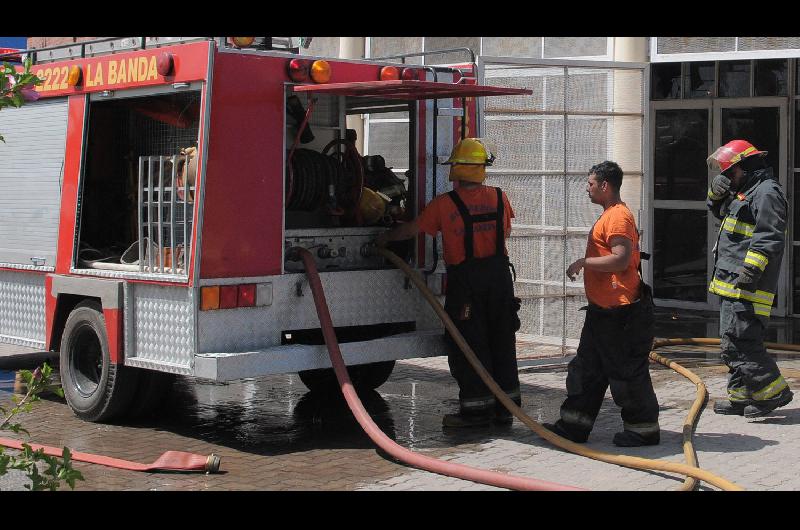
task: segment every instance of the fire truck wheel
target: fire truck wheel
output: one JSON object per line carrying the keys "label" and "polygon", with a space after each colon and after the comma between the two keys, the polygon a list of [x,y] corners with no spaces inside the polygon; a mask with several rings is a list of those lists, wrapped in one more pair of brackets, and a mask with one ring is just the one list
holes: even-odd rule
{"label": "fire truck wheel", "polygon": [[[374,390],[387,381],[391,374],[395,365],[395,360],[352,366],[348,367],[348,373],[356,390]],[[298,373],[301,380],[310,391],[321,393],[334,393],[339,392],[339,384],[333,368],[302,371]]]}
{"label": "fire truck wheel", "polygon": [[66,401],[77,416],[87,421],[98,422],[107,421],[126,412],[134,395],[138,374],[134,369],[111,363],[105,321],[100,304],[93,301],[79,303],[70,314],[66,322],[60,350],[60,375]]}
{"label": "fire truck wheel", "polygon": [[176,379],[175,374],[143,369],[134,369],[139,372],[137,388],[128,413],[129,418],[139,418],[153,416],[160,410],[164,403],[168,398]]}

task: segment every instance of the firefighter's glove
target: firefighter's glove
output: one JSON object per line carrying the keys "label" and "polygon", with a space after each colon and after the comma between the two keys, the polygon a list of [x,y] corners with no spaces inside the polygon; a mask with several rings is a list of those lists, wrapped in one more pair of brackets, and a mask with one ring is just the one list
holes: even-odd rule
{"label": "firefighter's glove", "polygon": [[713,178],[709,192],[708,197],[715,201],[723,199],[730,191],[731,182],[729,178],[722,174],[719,174]]}
{"label": "firefighter's glove", "polygon": [[744,290],[752,292],[756,291],[756,286],[763,272],[757,267],[746,264],[738,270],[738,278],[734,287]]}

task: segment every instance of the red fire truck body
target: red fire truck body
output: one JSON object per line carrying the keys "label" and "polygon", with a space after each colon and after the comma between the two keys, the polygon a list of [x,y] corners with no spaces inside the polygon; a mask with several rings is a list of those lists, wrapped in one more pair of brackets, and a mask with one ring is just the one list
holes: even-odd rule
{"label": "red fire truck body", "polygon": [[[0,186],[10,191],[0,207],[0,338],[3,342],[60,352],[60,371],[68,403],[78,416],[94,421],[151,410],[177,374],[222,381],[296,371],[310,388],[331,382],[330,366],[303,268],[287,250],[300,245],[315,253],[345,359],[356,382],[373,388],[386,380],[396,359],[444,354],[441,325],[403,275],[366,250],[376,234],[391,224],[413,218],[447,179],[436,171],[437,159],[446,154],[462,130],[461,98],[524,92],[476,85],[461,79],[461,70],[414,67],[401,79],[381,80],[382,62],[327,59],[329,79],[292,81],[289,66],[308,69],[316,59],[291,53],[229,48],[212,39],[192,42],[35,64],[31,71],[44,80],[38,101],[0,113],[0,128],[8,143],[0,146]],[[371,114],[407,120],[407,129],[396,142],[369,145],[370,156],[361,157],[347,128],[347,116]],[[429,284],[440,286],[442,267],[436,269],[433,243],[422,238],[416,243],[394,249],[420,270],[430,267]],[[397,151],[396,159],[407,163],[403,173],[393,171],[379,149]],[[439,112],[450,102],[450,120],[441,120]]]}

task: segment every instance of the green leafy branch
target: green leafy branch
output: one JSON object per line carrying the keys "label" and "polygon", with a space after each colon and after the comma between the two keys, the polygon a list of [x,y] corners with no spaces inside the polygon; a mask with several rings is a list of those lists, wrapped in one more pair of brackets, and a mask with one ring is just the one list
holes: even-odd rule
{"label": "green leafy branch", "polygon": [[[39,93],[33,88],[37,85],[42,84],[42,80],[30,72],[32,62],[30,57],[27,57],[24,62],[24,69],[20,72],[12,65],[4,61],[0,70],[0,110],[6,107],[20,108],[25,102],[39,100]],[[1,134],[0,135],[0,141],[6,142]]]}
{"label": "green leafy branch", "polygon": [[[60,487],[62,480],[74,490],[75,480],[85,480],[79,470],[73,469],[70,450],[64,446],[60,460],[56,457],[45,454],[43,449],[33,450],[29,444],[23,443],[20,455],[8,455],[0,446],[0,476],[5,475],[10,469],[23,471],[32,483],[24,488],[34,491],[47,490],[54,491]],[[13,421],[17,414],[30,412],[34,403],[40,400],[39,394],[49,391],[63,397],[63,391],[60,385],[52,383],[52,368],[46,363],[33,371],[23,370],[19,372],[27,388],[25,396],[12,395],[14,406],[8,411],[0,405],[0,431],[7,430],[17,434],[21,433],[30,434],[20,424]],[[44,464],[42,472],[39,464]]]}

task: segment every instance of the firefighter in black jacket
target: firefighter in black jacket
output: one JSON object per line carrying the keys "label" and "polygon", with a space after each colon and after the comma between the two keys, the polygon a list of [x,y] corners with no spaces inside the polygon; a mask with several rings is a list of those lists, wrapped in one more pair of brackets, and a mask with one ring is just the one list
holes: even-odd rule
{"label": "firefighter in black jacket", "polygon": [[721,172],[712,181],[708,194],[707,205],[713,215],[722,221],[714,252],[715,264],[709,291],[720,296],[720,319],[721,357],[729,368],[728,401],[717,401],[714,407],[714,413],[759,417],[789,403],[793,396],[775,361],[766,353],[763,337],[776,291],[784,249],[787,203],[783,190],[765,160],[766,152],[758,150],[746,140],[733,140],[716,150],[707,160],[710,168]]}

